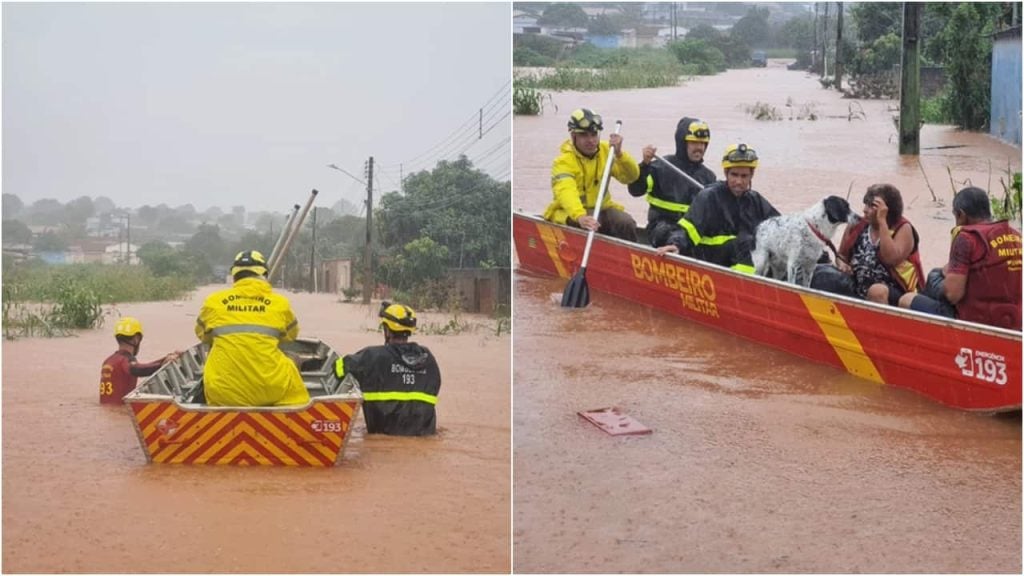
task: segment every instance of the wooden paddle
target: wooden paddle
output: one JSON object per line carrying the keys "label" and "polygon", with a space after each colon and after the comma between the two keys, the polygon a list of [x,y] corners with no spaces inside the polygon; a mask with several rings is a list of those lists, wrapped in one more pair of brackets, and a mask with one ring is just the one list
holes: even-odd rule
{"label": "wooden paddle", "polygon": [[[586,279],[586,268],[596,230],[590,230],[588,234],[583,257],[580,268],[567,285],[564,291],[561,303],[561,307],[568,307],[581,308],[589,305],[589,289]],[[599,221],[599,217],[601,208],[610,177],[611,166],[615,152],[610,146],[607,160],[604,167],[604,171],[594,212],[594,219]],[[618,134],[622,124],[621,120],[616,122],[614,134]]]}

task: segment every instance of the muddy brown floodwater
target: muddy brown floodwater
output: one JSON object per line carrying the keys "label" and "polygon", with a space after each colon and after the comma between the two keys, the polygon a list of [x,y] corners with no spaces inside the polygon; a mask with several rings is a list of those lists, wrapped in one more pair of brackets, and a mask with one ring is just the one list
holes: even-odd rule
{"label": "muddy brown floodwater", "polygon": [[[551,295],[560,296],[565,281],[516,273],[514,285],[514,569],[518,572],[1021,572],[1021,413],[987,416],[950,410],[908,391],[878,386],[838,371],[598,292],[587,310],[562,309]],[[542,117],[514,118],[514,208],[539,214],[550,200],[550,167],[573,107],[594,107],[609,123],[622,118],[625,147],[637,156],[646,142],[668,155],[677,118],[687,114],[708,120],[713,134],[708,163],[722,177],[717,159],[728,142],[747,141],[762,157],[753,184],[783,213],[799,211],[827,194],[845,195],[852,180],[851,204],[859,209],[864,189],[873,182],[892,182],[903,192],[907,215],[921,233],[925,268],[942,265],[947,255],[952,191],[947,165],[958,188],[966,181],[986,187],[1001,191],[997,180],[1008,164],[1020,170],[1020,150],[980,134],[965,134],[948,127],[924,126],[920,161],[898,157],[890,101],[845,101],[802,72],[790,72],[775,60],[765,69],[736,70],[673,88],[595,93],[556,93]],[[610,437],[577,416],[577,411],[615,405],[655,431],[650,436]],[[612,194],[644,225],[647,205],[616,183]],[[788,119],[773,122],[754,121],[743,109],[760,101],[776,107]],[[806,105],[816,110],[819,120],[788,120]],[[922,168],[940,200],[933,203]],[[862,111],[865,118],[849,119],[850,110]]]}
{"label": "muddy brown floodwater", "polygon": [[[116,348],[110,325],[65,339],[26,339],[3,343],[3,568],[5,572],[301,572],[508,572],[510,568],[510,336],[495,336],[492,322],[483,316],[465,315],[461,318],[479,326],[475,331],[446,336],[423,334],[415,338],[435,352],[444,378],[438,406],[439,435],[429,438],[367,436],[362,418],[358,419],[341,463],[328,469],[147,465],[126,408],[98,405],[98,378],[101,361]],[[341,303],[327,294],[290,294],[303,336],[320,338],[342,353],[382,342],[374,330],[376,308]],[[195,340],[192,330],[202,298],[215,287],[206,287],[186,301],[119,305],[120,313],[140,317],[147,334],[139,357],[145,362],[173,349],[189,347]],[[428,312],[418,315],[421,325],[445,325],[450,318]]]}

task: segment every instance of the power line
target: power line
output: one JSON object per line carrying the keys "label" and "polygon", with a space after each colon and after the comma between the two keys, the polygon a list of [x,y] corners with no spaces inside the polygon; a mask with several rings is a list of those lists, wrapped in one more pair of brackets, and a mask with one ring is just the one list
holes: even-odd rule
{"label": "power line", "polygon": [[390,213],[401,215],[409,215],[421,212],[441,210],[452,206],[460,202],[475,200],[474,196],[485,194],[487,190],[481,189],[474,189],[438,199],[433,199],[423,202],[418,202],[418,199],[413,199],[406,197],[408,200],[404,206],[397,206],[389,208]]}
{"label": "power line", "polygon": [[[418,169],[428,168],[434,165],[439,161],[453,158],[460,154],[453,154],[458,150],[464,152],[480,141],[480,139],[475,131],[460,140],[454,141],[436,154],[418,164],[409,167],[410,171],[418,171]],[[492,128],[489,125],[487,132]]]}
{"label": "power line", "polygon": [[[485,115],[488,122],[498,110],[508,110],[508,100],[511,81],[508,81],[474,114],[445,138],[425,151],[396,165],[386,167],[392,169],[402,166],[408,166],[411,172],[416,171],[415,166],[434,165],[433,159],[446,157],[450,150],[460,148],[472,139],[480,140],[485,132],[480,129],[475,131],[474,127],[482,121]],[[506,98],[500,98],[503,94]],[[441,149],[441,152],[433,153]]]}
{"label": "power line", "polygon": [[[422,163],[422,159],[435,150],[451,143],[453,141],[463,138],[476,132],[472,129],[478,121],[478,113],[474,113],[469,119],[457,128],[444,139],[425,151],[413,157],[402,162],[402,165],[409,164],[409,165]],[[480,110],[488,109],[492,106],[496,105],[501,102],[494,99],[505,93],[511,83],[506,83]]]}
{"label": "power line", "polygon": [[478,165],[482,164],[487,159],[492,156],[496,153],[509,146],[509,140],[502,140],[498,145],[493,147],[489,150],[480,155],[473,159],[475,164]]}
{"label": "power line", "polygon": [[[469,138],[465,138],[461,141],[455,142],[448,146],[441,152],[431,158],[431,164],[427,165],[423,165],[423,168],[433,165],[442,160],[454,160],[459,156],[464,155],[471,149],[482,141],[482,138],[472,134]],[[511,111],[507,111],[504,115],[496,120],[491,124],[482,132],[482,137],[488,134],[506,118],[511,114]]]}

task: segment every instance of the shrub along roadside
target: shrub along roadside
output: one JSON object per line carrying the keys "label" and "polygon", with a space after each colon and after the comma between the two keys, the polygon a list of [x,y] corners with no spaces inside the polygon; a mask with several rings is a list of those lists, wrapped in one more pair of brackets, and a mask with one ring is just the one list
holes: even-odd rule
{"label": "shrub along roadside", "polygon": [[54,266],[36,262],[11,268],[3,277],[3,334],[8,339],[20,336],[52,336],[67,335],[71,329],[88,329],[102,326],[104,313],[103,306],[123,302],[156,301],[180,298],[196,287],[191,279],[176,277],[156,277],[146,268],[139,266],[92,264],[81,264]]}
{"label": "shrub along roadside", "polygon": [[520,76],[515,79],[516,87],[560,91],[595,91],[676,86],[685,71],[672,54],[665,50],[645,49],[625,49],[603,50],[594,48],[585,50],[581,55],[581,59],[558,65],[551,73],[540,77]]}
{"label": "shrub along roadside", "polygon": [[1008,182],[1001,177],[999,180],[1003,190],[1003,194],[1002,198],[998,198],[990,192],[990,200],[994,219],[1007,219],[1020,225],[1022,212],[1022,176],[1021,172],[1011,172],[1008,168],[1006,175],[1010,181]]}
{"label": "shrub along roadside", "polygon": [[518,78],[516,78],[517,82],[513,92],[513,110],[515,115],[540,115],[543,111],[543,103],[546,98],[551,104],[551,97],[534,88],[527,87],[518,83]]}

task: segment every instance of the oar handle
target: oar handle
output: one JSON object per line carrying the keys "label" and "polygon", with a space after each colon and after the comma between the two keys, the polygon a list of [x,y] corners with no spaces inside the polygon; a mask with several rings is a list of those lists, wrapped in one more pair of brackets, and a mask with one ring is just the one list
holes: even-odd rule
{"label": "oar handle", "polygon": [[[610,177],[611,165],[614,158],[614,151],[610,145],[609,150],[608,157],[605,163],[603,177],[601,183],[593,217],[599,222],[599,217],[601,208]],[[583,257],[581,264],[581,269],[585,269],[587,265],[591,248],[596,230],[590,230],[588,234]],[[622,125],[622,121],[618,120],[613,134],[619,134]]]}
{"label": "oar handle", "polygon": [[654,158],[659,161],[668,166],[691,183],[696,186],[702,189],[706,186],[701,183],[691,176],[675,165],[665,160],[661,157],[657,155],[654,155]]}

